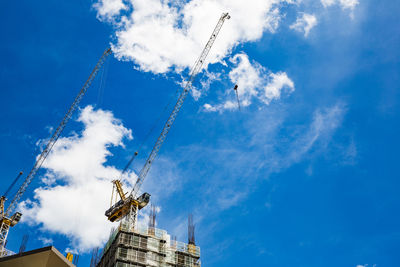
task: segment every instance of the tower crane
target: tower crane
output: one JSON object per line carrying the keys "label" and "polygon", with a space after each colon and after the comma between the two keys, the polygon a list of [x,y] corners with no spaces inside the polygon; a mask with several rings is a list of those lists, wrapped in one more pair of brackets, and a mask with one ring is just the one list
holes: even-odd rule
{"label": "tower crane", "polygon": [[141,186],[149,171],[152,164],[156,157],[184,102],[191,88],[196,76],[201,70],[205,60],[218,35],[220,30],[226,19],[230,18],[229,13],[223,13],[220,18],[211,35],[200,56],[196,61],[189,74],[189,78],[182,90],[174,107],[161,132],[157,140],[144,165],[140,171],[132,190],[128,196],[123,192],[121,180],[114,180],[113,183],[120,197],[120,200],[110,207],[105,213],[106,216],[111,222],[118,221],[125,219],[130,227],[135,228],[137,220],[137,215],[138,211],[147,205],[150,199],[150,194],[144,193],[137,198],[137,195]]}
{"label": "tower crane", "polygon": [[17,224],[21,218],[22,214],[20,212],[16,212],[10,217],[11,212],[13,211],[21,198],[34,178],[36,174],[51,151],[71,117],[73,113],[76,109],[82,98],[93,81],[95,77],[109,55],[112,53],[111,48],[107,48],[103,53],[86,81],[76,97],[59,125],[47,143],[44,149],[39,156],[38,156],[34,165],[26,177],[23,183],[19,188],[17,192],[12,199],[7,209],[4,210],[6,198],[5,196],[0,197],[0,257],[6,256],[7,254],[5,247],[9,229]]}

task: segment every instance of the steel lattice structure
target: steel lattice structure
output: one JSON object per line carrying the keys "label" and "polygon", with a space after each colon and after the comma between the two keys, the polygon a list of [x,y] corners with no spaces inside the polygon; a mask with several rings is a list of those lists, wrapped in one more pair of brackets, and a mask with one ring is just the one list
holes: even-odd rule
{"label": "steel lattice structure", "polygon": [[218,22],[211,36],[201,54],[199,58],[198,58],[190,72],[190,75],[178,99],[170,116],[165,124],[163,129],[156,142],[150,154],[149,155],[145,164],[139,173],[138,177],[134,186],[130,194],[135,198],[142,184],[150,169],[152,163],[156,157],[162,145],[184,102],[188,94],[197,75],[201,70],[205,60],[208,55],[210,50],[214,43],[226,19],[229,19],[230,17],[228,13],[223,13]]}
{"label": "steel lattice structure", "polygon": [[111,52],[111,48],[108,48],[103,54],[97,63],[87,80],[74,100],[68,111],[48,142],[45,148],[39,156],[31,170],[25,179],[24,182],[19,189],[10,203],[5,213],[7,217],[15,207],[22,196],[25,192],[27,188],[32,181],[36,174],[51,151],[54,145],[70,119],[73,113],[78,106],[82,98],[91,84],[107,57]]}
{"label": "steel lattice structure", "polygon": [[[74,111],[75,111],[87,90],[89,88],[100,69],[109,55],[112,53],[111,48],[105,50],[92,71],[89,77],[86,81],[76,97],[59,125],[52,135],[44,149],[38,157],[34,165],[15,195],[9,205],[6,211],[0,211],[0,257],[4,255],[5,251],[5,245],[11,221],[12,221],[9,216],[14,209],[32,181],[45,160],[49,154],[60,136],[66,125],[72,116]],[[16,213],[20,217],[21,213]]]}

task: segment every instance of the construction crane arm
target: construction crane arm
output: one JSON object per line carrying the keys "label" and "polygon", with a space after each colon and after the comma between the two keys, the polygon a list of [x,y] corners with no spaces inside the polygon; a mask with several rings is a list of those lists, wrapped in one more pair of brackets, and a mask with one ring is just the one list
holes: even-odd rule
{"label": "construction crane arm", "polygon": [[115,185],[117,191],[120,197],[124,202],[126,198],[124,191],[123,193],[122,182],[119,180],[116,180],[112,181]]}
{"label": "construction crane arm", "polygon": [[98,72],[108,56],[112,53],[111,48],[107,48],[104,52],[92,71],[89,77],[74,100],[72,104],[59,125],[51,137],[44,149],[38,157],[34,165],[15,195],[9,205],[6,211],[5,215],[8,216],[12,211],[15,207],[31,182],[47,157],[51,151],[54,145],[58,139],[61,133],[77,107]]}
{"label": "construction crane arm", "polygon": [[194,80],[197,75],[201,70],[205,60],[209,52],[215,41],[218,34],[226,19],[229,19],[230,17],[228,13],[223,13],[220,18],[211,36],[201,54],[199,58],[198,58],[190,72],[190,75],[168,119],[165,124],[163,129],[156,142],[143,167],[139,173],[138,177],[134,186],[130,194],[135,198],[143,182],[149,171],[151,166],[159,151],[162,145],[184,102],[192,86]]}

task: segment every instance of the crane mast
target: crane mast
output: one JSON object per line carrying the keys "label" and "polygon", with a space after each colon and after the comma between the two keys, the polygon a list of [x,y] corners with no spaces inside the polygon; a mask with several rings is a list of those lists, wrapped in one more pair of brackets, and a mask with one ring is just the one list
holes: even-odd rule
{"label": "crane mast", "polygon": [[226,19],[230,18],[229,13],[223,13],[220,18],[211,35],[200,56],[196,61],[189,74],[189,78],[186,83],[173,109],[160,134],[155,144],[138,176],[134,186],[129,196],[124,200],[122,199],[107,210],[105,214],[111,222],[116,221],[126,218],[126,219],[131,227],[135,227],[137,214],[137,210],[147,205],[149,201],[150,195],[145,193],[137,198],[137,195],[144,180],[149,172],[150,168],[167,136],[188,94],[197,75],[201,70],[205,60],[219,33]]}
{"label": "crane mast", "polygon": [[1,225],[0,232],[0,257],[5,256],[6,252],[5,245],[10,225],[13,226],[19,221],[22,214],[18,212],[14,214],[11,218],[8,218],[10,214],[14,209],[32,181],[45,160],[51,151],[71,117],[74,111],[75,111],[87,90],[90,86],[108,56],[112,53],[111,48],[107,48],[103,53],[86,81],[76,97],[59,125],[47,143],[44,149],[37,158],[35,163],[29,173],[13,198],[5,212],[4,211],[5,196],[0,199],[0,205],[2,209],[0,212],[0,221]]}

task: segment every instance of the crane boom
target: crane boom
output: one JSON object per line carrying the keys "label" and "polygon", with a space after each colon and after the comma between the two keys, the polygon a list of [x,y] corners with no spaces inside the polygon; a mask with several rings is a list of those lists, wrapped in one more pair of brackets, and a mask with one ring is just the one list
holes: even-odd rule
{"label": "crane boom", "polygon": [[222,26],[226,19],[229,19],[230,17],[228,13],[223,13],[220,18],[213,32],[201,54],[199,58],[198,58],[190,72],[189,77],[168,119],[165,124],[163,129],[156,142],[143,167],[139,173],[138,177],[134,186],[130,194],[135,198],[143,182],[149,171],[151,166],[159,151],[162,145],[184,102],[192,86],[194,80],[197,75],[201,70],[205,60],[210,50],[213,45]]}
{"label": "crane boom", "polygon": [[[156,157],[160,149],[186,98],[191,88],[196,76],[201,70],[205,60],[210,50],[213,45],[220,30],[225,20],[230,18],[229,13],[223,13],[220,18],[213,32],[200,56],[195,63],[189,74],[189,78],[186,83],[179,97],[154,146],[138,176],[135,184],[131,192],[128,196],[123,198],[119,192],[121,199],[105,211],[105,216],[112,222],[119,221],[124,219],[124,225],[134,229],[136,224],[138,211],[146,206],[150,200],[150,194],[144,192],[140,197],[135,196],[137,195],[144,180],[150,169],[151,165]],[[123,172],[124,173],[131,162],[133,157]],[[114,186],[118,186],[115,179],[114,182],[113,180]],[[138,154],[135,151],[135,156]]]}
{"label": "crane boom", "polygon": [[107,48],[104,52],[92,71],[89,77],[74,100],[72,104],[59,125],[51,137],[46,146],[37,159],[34,165],[15,195],[9,205],[5,213],[5,216],[9,216],[9,215],[15,207],[31,182],[47,157],[51,151],[54,145],[58,139],[61,133],[86,92],[98,72],[108,56],[112,53],[111,48]]}

